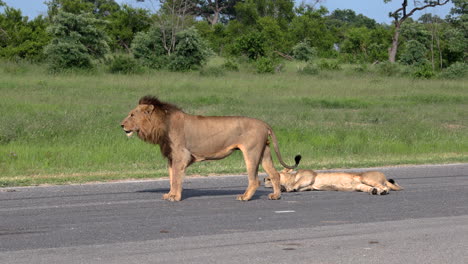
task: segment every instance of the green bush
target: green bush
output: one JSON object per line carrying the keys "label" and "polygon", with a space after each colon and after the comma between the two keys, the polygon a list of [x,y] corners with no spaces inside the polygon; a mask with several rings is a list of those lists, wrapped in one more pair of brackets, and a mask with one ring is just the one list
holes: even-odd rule
{"label": "green bush", "polygon": [[449,68],[444,69],[439,75],[440,78],[449,79],[459,79],[464,78],[468,76],[468,65],[465,63],[461,62],[457,62],[447,67]]}
{"label": "green bush", "polygon": [[274,73],[275,69],[275,63],[274,59],[267,57],[262,57],[258,59],[255,64],[256,66],[257,73]]}
{"label": "green bush", "polygon": [[313,58],[317,56],[317,50],[313,47],[311,47],[309,42],[308,41],[304,41],[299,43],[293,47],[292,54],[293,52],[293,56],[296,60],[305,61],[309,61],[313,59]]}
{"label": "green bush", "polygon": [[46,29],[53,37],[50,43],[46,46],[44,51],[49,61],[49,66],[52,71],[62,71],[73,68],[84,69],[92,69],[95,61],[103,59],[110,51],[107,42],[108,39],[102,28],[104,21],[94,18],[93,15],[84,13],[78,15],[60,11],[53,19],[53,24]]}
{"label": "green bush", "polygon": [[186,30],[182,31],[177,34],[176,46],[175,51],[170,57],[169,69],[173,71],[186,71],[198,68],[204,64],[212,53],[208,46],[200,36],[195,28],[192,27]]}
{"label": "green bush", "polygon": [[302,68],[301,67],[298,71],[298,73],[306,75],[316,75],[320,73],[318,66],[315,64],[310,63],[308,64]]}
{"label": "green bush", "polygon": [[353,68],[353,71],[359,73],[365,73],[369,71],[369,69],[368,64],[364,63],[362,63],[358,65]]}
{"label": "green bush", "polygon": [[432,68],[429,64],[425,64],[423,65],[422,65],[415,67],[413,72],[412,72],[411,76],[415,78],[428,79],[429,79],[435,76],[435,74]]}
{"label": "green bush", "polygon": [[231,50],[232,55],[239,56],[243,55],[246,56],[251,60],[256,60],[263,57],[267,54],[267,48],[265,43],[266,41],[265,37],[259,32],[252,32],[254,33],[247,34],[242,36],[235,41],[233,45],[232,52]]}
{"label": "green bush", "polygon": [[224,68],[218,67],[210,66],[212,67],[205,67],[200,70],[200,74],[201,76],[210,77],[218,77],[226,75],[223,69]]}
{"label": "green bush", "polygon": [[160,69],[164,67],[168,64],[169,59],[166,51],[163,46],[162,41],[162,34],[159,28],[153,27],[147,32],[140,32],[136,34],[131,46],[131,48],[135,58],[143,65],[150,68],[155,69]]}
{"label": "green bush", "polygon": [[71,40],[65,40],[53,40],[45,49],[49,63],[49,69],[53,72],[59,72],[63,71],[67,69],[75,68],[80,69],[90,69],[94,67],[91,55],[87,51],[86,47],[82,44]]}
{"label": "green bush", "polygon": [[395,76],[399,74],[401,72],[399,64],[395,63],[392,63],[388,61],[380,63],[379,63],[376,68],[377,68],[377,72],[381,75],[388,76]]}
{"label": "green bush", "polygon": [[229,59],[223,64],[223,68],[230,71],[239,71],[239,65],[234,61]]}
{"label": "green bush", "polygon": [[318,66],[320,70],[341,70],[341,66],[339,65],[338,61],[334,60],[325,60],[323,59],[318,62]]}
{"label": "green bush", "polygon": [[411,65],[421,65],[426,63],[427,61],[425,56],[427,51],[426,47],[421,43],[415,40],[411,40],[407,42],[406,41],[405,48],[400,56],[400,61],[402,64]]}
{"label": "green bush", "polygon": [[110,64],[109,69],[109,73],[129,74],[141,73],[143,71],[142,67],[138,64],[137,60],[132,57],[123,55],[116,55]]}

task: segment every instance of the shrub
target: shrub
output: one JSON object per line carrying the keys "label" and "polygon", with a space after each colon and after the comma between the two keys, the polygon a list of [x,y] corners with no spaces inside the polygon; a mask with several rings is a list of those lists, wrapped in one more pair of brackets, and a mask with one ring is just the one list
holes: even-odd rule
{"label": "shrub", "polygon": [[267,48],[265,43],[266,41],[265,37],[261,33],[253,32],[254,33],[247,34],[242,36],[236,40],[232,49],[231,54],[238,56],[243,55],[247,56],[251,60],[256,60],[266,55],[267,51]]}
{"label": "shrub", "polygon": [[306,75],[315,75],[319,74],[319,68],[314,64],[310,63],[308,64],[302,68],[301,67],[298,71],[298,73]]}
{"label": "shrub", "polygon": [[309,61],[313,59],[313,58],[317,56],[317,50],[313,47],[311,47],[309,42],[307,41],[303,41],[305,42],[301,42],[294,46],[292,52],[293,52],[293,56],[296,60],[305,61]]}
{"label": "shrub", "polygon": [[392,63],[388,61],[380,63],[377,66],[377,72],[382,75],[387,76],[394,76],[400,73],[400,68],[398,64],[396,63]]}
{"label": "shrub", "polygon": [[132,74],[139,73],[143,72],[141,67],[133,57],[122,55],[117,55],[112,61],[109,67],[109,72],[111,73]]}
{"label": "shrub", "polygon": [[465,63],[461,62],[457,62],[447,67],[449,68],[444,69],[439,75],[440,78],[449,79],[455,79],[464,78],[468,76],[468,65]]}
{"label": "shrub", "polygon": [[168,58],[167,53],[162,44],[162,34],[159,28],[153,27],[147,32],[141,32],[137,33],[132,43],[131,48],[135,58],[143,65],[153,69],[160,69],[168,64]]}
{"label": "shrub", "polygon": [[323,59],[319,61],[318,66],[320,70],[341,70],[341,66],[339,64],[336,60],[323,60]]}
{"label": "shrub", "polygon": [[421,65],[426,63],[427,61],[425,57],[425,55],[427,51],[426,47],[421,43],[415,40],[411,40],[406,43],[405,48],[403,52],[400,57],[401,64],[402,63],[408,65]]}
{"label": "shrub", "polygon": [[422,65],[415,67],[413,72],[412,72],[411,76],[415,78],[419,78],[428,79],[434,77],[435,75],[434,71],[433,71],[431,66],[427,64],[423,64],[425,65]]}
{"label": "shrub", "polygon": [[275,63],[273,59],[272,58],[264,57],[260,57],[256,62],[256,67],[257,73],[274,73],[275,69]]}
{"label": "shrub", "polygon": [[76,42],[72,40],[65,40],[57,41],[53,40],[45,49],[49,62],[49,69],[53,72],[58,72],[73,68],[84,69],[89,69],[93,68],[92,57],[88,53],[86,47],[82,44]]}
{"label": "shrub", "polygon": [[72,68],[89,69],[94,67],[93,62],[104,58],[110,51],[106,41],[108,39],[101,27],[104,25],[104,21],[95,18],[90,14],[81,14],[77,15],[61,11],[53,18],[53,24],[47,28],[48,32],[53,36],[52,41],[46,46],[44,51],[49,61],[51,71],[61,71]]}
{"label": "shrub", "polygon": [[228,59],[223,65],[222,67],[227,70],[232,71],[239,71],[239,65],[235,62],[232,60]]}
{"label": "shrub", "polygon": [[177,34],[176,46],[175,51],[170,57],[169,69],[175,71],[186,71],[191,70],[197,68],[201,66],[205,63],[207,59],[212,53],[208,46],[200,36],[195,28],[192,28],[182,31]]}
{"label": "shrub", "polygon": [[353,68],[353,71],[360,73],[364,73],[369,71],[368,64],[364,63],[362,63],[358,65]]}

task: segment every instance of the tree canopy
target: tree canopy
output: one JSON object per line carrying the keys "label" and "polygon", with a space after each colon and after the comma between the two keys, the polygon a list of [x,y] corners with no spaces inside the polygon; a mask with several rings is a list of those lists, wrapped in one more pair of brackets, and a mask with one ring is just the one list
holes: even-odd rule
{"label": "tree canopy", "polygon": [[[39,16],[30,20],[18,10],[10,7],[0,0],[0,57],[8,59],[25,59],[35,61],[49,60],[55,56],[52,46],[72,42],[82,45],[69,50],[83,54],[81,64],[100,59],[110,51],[114,53],[126,53],[148,66],[168,64],[167,58],[181,55],[181,51],[176,48],[181,38],[191,38],[191,45],[208,45],[209,50],[226,57],[244,57],[253,62],[262,58],[300,58],[307,61],[309,57],[336,58],[343,62],[359,63],[389,60],[408,64],[421,63],[431,64],[433,69],[445,68],[454,63],[466,61],[467,57],[468,20],[466,0],[452,0],[454,6],[449,16],[442,18],[427,13],[416,20],[411,19],[414,13],[427,8],[434,8],[447,3],[451,0],[428,0],[419,1],[393,0],[401,3],[401,7],[389,14],[394,20],[391,25],[378,23],[373,19],[349,9],[330,11],[320,5],[320,0],[297,3],[292,0],[137,0],[154,4],[151,10],[118,3],[114,0],[47,0],[48,11],[46,16]],[[145,51],[151,50],[157,53],[141,55]],[[66,30],[70,31],[68,36],[63,35]],[[158,40],[158,47],[152,46]],[[78,40],[76,33],[83,37]],[[382,0],[387,3],[392,0]]]}

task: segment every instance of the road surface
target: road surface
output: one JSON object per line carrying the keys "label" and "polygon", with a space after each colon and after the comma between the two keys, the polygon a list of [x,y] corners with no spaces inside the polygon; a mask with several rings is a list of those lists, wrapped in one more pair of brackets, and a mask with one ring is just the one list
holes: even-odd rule
{"label": "road surface", "polygon": [[271,189],[260,187],[251,202],[235,201],[235,196],[243,192],[247,184],[247,176],[186,177],[184,186],[183,202],[173,203],[161,200],[162,194],[168,191],[168,181],[164,180],[59,186],[15,188],[0,189],[0,263],[111,263],[115,264],[142,263],[468,263],[468,164],[378,168],[406,189],[383,196],[376,196],[355,192],[318,192],[284,193],[280,201],[271,201],[266,198]]}

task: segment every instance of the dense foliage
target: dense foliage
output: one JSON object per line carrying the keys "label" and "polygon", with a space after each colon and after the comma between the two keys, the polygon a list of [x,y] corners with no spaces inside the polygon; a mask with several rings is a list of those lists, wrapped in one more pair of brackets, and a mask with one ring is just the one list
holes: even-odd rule
{"label": "dense foliage", "polygon": [[109,48],[107,42],[107,37],[103,29],[103,21],[94,17],[88,13],[84,13],[78,15],[61,11],[59,11],[53,20],[52,24],[47,29],[53,38],[49,44],[45,47],[44,51],[50,63],[50,68],[54,71],[60,71],[72,68],[83,68],[81,69],[91,68],[96,60],[102,60],[109,52]]}
{"label": "dense foliage", "polygon": [[[127,4],[119,4],[114,0],[48,0],[48,16],[39,16],[31,20],[16,9],[12,8],[0,1],[0,19],[0,57],[8,59],[25,59],[35,61],[48,61],[58,68],[67,67],[89,68],[109,51],[117,53],[127,53],[143,66],[157,69],[188,70],[200,67],[206,59],[208,49],[223,57],[236,58],[245,58],[256,67],[268,72],[278,65],[270,65],[278,62],[278,57],[308,61],[313,58],[336,59],[341,63],[382,63],[389,59],[388,53],[396,26],[377,23],[372,19],[348,9],[329,12],[326,8],[305,4],[295,5],[295,0],[243,0],[219,0],[215,1],[171,0],[161,1],[157,11],[133,7]],[[456,62],[465,63],[468,58],[468,19],[466,0],[451,0],[455,7],[445,19],[427,13],[414,21],[410,16],[398,29],[400,33],[399,46],[395,62],[415,67],[429,68],[433,72],[440,72]],[[70,27],[79,27],[89,32],[80,32],[72,28],[66,37],[62,31]],[[316,66],[320,68],[338,68],[323,61]]]}

